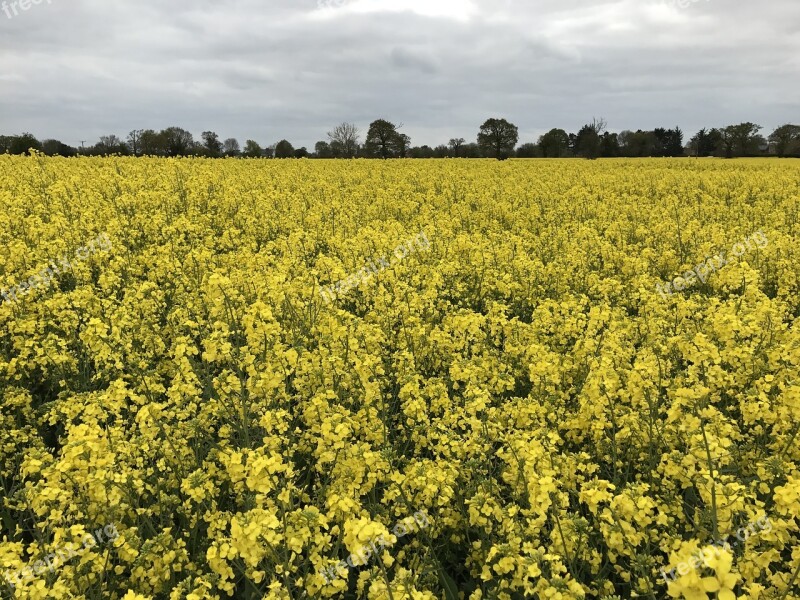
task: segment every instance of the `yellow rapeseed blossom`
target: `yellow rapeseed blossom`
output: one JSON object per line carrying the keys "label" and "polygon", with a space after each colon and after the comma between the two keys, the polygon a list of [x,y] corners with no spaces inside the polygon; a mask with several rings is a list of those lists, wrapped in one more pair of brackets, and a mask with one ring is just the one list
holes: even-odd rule
{"label": "yellow rapeseed blossom", "polygon": [[[693,600],[796,599],[800,574],[800,162],[792,160],[295,161],[52,157],[0,157],[0,598],[29,599],[108,598],[112,600],[260,598],[483,599],[683,598]],[[92,240],[108,241],[88,254]]]}

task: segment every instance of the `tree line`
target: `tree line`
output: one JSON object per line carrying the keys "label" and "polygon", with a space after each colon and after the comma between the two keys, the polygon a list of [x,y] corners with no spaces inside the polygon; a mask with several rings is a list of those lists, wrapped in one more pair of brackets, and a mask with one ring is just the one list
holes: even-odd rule
{"label": "tree line", "polygon": [[681,128],[610,132],[604,119],[594,119],[573,134],[558,128],[551,129],[536,141],[519,144],[518,127],[503,118],[491,118],[481,125],[475,142],[467,143],[464,138],[454,138],[438,146],[412,146],[410,136],[401,132],[402,126],[381,118],[371,123],[362,142],[360,129],[354,124],[345,122],[334,127],[310,152],[306,147],[295,148],[286,138],[266,147],[249,138],[242,148],[235,138],[222,139],[214,131],[204,131],[198,141],[189,131],[178,127],[170,127],[160,131],[150,129],[130,131],[124,141],[115,135],[102,136],[93,146],[73,147],[54,139],[39,140],[29,133],[8,136],[0,134],[0,153],[24,154],[34,150],[53,156],[92,156],[115,155],[179,157],[184,156],[259,158],[506,158],[554,158],[649,157],[712,156],[728,158],[758,156],[800,157],[800,125],[783,124],[765,138],[761,133],[762,127],[750,122],[718,128],[702,129],[685,143]]}

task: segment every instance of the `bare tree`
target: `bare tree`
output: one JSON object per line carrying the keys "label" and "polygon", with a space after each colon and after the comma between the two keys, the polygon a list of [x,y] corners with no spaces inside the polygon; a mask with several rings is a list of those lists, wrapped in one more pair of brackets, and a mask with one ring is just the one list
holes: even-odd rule
{"label": "bare tree", "polygon": [[599,137],[606,131],[607,127],[607,121],[603,118],[598,119],[593,117],[592,123],[588,125]]}
{"label": "bare tree", "polygon": [[239,142],[234,138],[229,138],[224,141],[223,146],[223,151],[226,156],[233,157],[239,156],[241,152]]}
{"label": "bare tree", "polygon": [[327,134],[330,140],[330,146],[335,156],[340,156],[346,158],[352,158],[357,154],[359,143],[359,129],[353,123],[343,122]]}
{"label": "bare tree", "polygon": [[95,152],[98,154],[116,154],[118,153],[123,154],[127,153],[127,149],[120,138],[112,134],[105,136],[101,136],[99,141],[95,146]]}
{"label": "bare tree", "polygon": [[141,139],[143,131],[141,130],[133,130],[128,134],[127,141],[129,148],[130,146],[131,153],[135,156],[140,156],[142,148]]}
{"label": "bare tree", "polygon": [[460,155],[460,151],[465,142],[465,138],[451,138],[448,143],[450,150],[454,157],[458,158]]}

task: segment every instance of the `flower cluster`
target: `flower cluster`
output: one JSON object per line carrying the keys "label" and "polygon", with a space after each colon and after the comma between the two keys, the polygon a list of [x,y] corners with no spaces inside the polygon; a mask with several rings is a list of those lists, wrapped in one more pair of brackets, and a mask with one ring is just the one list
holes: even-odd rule
{"label": "flower cluster", "polygon": [[667,583],[677,580],[679,576],[684,576],[695,570],[705,566],[713,569],[714,561],[719,559],[724,551],[730,553],[734,545],[742,543],[760,531],[768,533],[772,528],[771,520],[765,516],[756,521],[738,529],[733,540],[729,535],[701,549],[687,561],[680,561],[677,566],[668,572],[662,568],[661,575]]}
{"label": "flower cluster", "polygon": [[13,590],[23,582],[29,582],[42,575],[47,571],[54,573],[62,565],[73,558],[78,557],[95,547],[100,545],[114,542],[120,536],[115,524],[111,524],[97,529],[93,532],[87,532],[82,539],[82,544],[71,542],[66,543],[33,564],[13,572],[7,569],[3,575],[7,585]]}
{"label": "flower cluster", "polygon": [[[672,287],[677,291],[681,291],[696,285],[698,281],[704,284],[713,273],[730,264],[731,259],[725,257],[727,252],[723,251],[715,256],[707,259],[687,272],[682,276],[677,277],[671,282],[665,284],[656,283],[656,291],[665,299],[673,294]],[[768,240],[762,232],[758,231],[741,242],[736,243],[732,248],[731,254],[737,258],[741,257],[748,250],[752,250],[756,248],[765,249],[768,244]]]}
{"label": "flower cluster", "polygon": [[[346,558],[335,565],[327,568],[322,575],[328,585],[342,572],[346,573],[348,568],[354,568],[360,565],[366,565],[372,556],[379,556],[381,551],[406,535],[417,532],[429,526],[429,516],[423,511],[415,512],[411,517],[397,523],[388,537],[385,533],[378,533],[369,525],[360,527],[358,533],[354,537],[354,544],[358,548]],[[384,528],[377,526],[378,531]]]}
{"label": "flower cluster", "polygon": [[[72,159],[1,155],[0,160],[0,285],[8,286],[105,231],[114,246],[76,261],[46,290],[0,306],[0,570],[14,580],[0,594],[14,600],[404,599],[545,600],[596,598],[795,599],[800,576],[800,163],[787,160],[437,161],[258,161],[117,157]],[[663,300],[655,285],[748,237],[754,247],[687,292]],[[319,289],[346,278],[423,230],[431,243],[328,304]],[[107,522],[120,532],[113,544],[85,548],[50,572],[46,558]],[[394,529],[417,514],[429,520],[411,536]],[[16,575],[40,562],[38,577]],[[731,546],[707,550],[728,535]],[[769,526],[746,527],[768,516]]]}
{"label": "flower cluster", "polygon": [[[67,256],[63,256],[57,261],[49,261],[48,265],[37,274],[20,283],[9,288],[0,290],[0,295],[4,303],[16,302],[20,296],[24,296],[34,289],[51,287],[57,276],[70,272],[74,268]],[[84,261],[99,250],[106,252],[111,249],[112,245],[107,233],[103,233],[93,239],[85,246],[79,247],[75,252],[75,258]]]}
{"label": "flower cluster", "polygon": [[356,287],[363,281],[367,281],[385,269],[390,268],[393,262],[399,261],[418,251],[427,251],[430,247],[430,243],[425,232],[421,231],[418,235],[400,244],[394,249],[391,261],[384,256],[377,259],[371,259],[368,265],[344,279],[340,280],[334,284],[324,287],[320,292],[326,303],[330,303],[338,297],[343,296]]}

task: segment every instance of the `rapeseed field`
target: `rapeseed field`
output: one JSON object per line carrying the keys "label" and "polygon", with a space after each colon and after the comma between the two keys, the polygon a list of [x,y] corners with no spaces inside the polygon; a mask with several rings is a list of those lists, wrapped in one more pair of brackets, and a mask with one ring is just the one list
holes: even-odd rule
{"label": "rapeseed field", "polygon": [[313,161],[96,158],[62,159],[39,156],[0,159],[0,597],[30,599],[368,598],[373,600],[650,598],[790,600],[800,591],[800,160]]}

